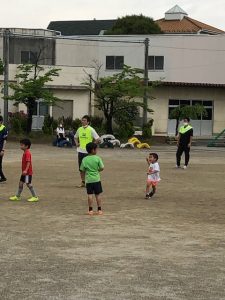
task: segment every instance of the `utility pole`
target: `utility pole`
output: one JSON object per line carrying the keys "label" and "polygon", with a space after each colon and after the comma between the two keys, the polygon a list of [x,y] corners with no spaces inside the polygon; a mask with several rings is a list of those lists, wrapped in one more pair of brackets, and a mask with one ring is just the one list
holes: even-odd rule
{"label": "utility pole", "polygon": [[143,124],[144,126],[147,122],[147,104],[148,100],[147,91],[149,78],[148,77],[148,64],[149,46],[149,38],[147,38],[144,40],[145,50],[145,57],[144,74],[144,91],[143,102],[144,106],[143,111]]}
{"label": "utility pole", "polygon": [[7,127],[8,123],[8,100],[5,98],[8,97],[8,91],[9,73],[9,41],[10,31],[9,29],[5,29],[3,33],[3,55],[4,73],[4,122]]}
{"label": "utility pole", "polygon": [[[89,91],[89,107],[88,105],[89,116],[93,115],[92,114],[92,93],[91,88]],[[92,86],[92,76],[93,75],[89,74],[89,79],[90,87]]]}

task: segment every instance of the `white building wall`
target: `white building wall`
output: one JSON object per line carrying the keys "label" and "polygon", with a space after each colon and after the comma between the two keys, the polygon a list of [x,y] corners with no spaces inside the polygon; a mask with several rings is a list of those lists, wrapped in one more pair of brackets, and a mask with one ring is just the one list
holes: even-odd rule
{"label": "white building wall", "polygon": [[[73,112],[72,114],[74,119],[82,117],[84,114],[88,114],[89,110],[90,93],[85,87],[83,83],[89,81],[89,77],[88,74],[95,76],[95,71],[93,68],[77,67],[53,66],[44,66],[44,72],[53,67],[60,68],[59,75],[58,77],[52,77],[53,81],[52,81],[47,84],[49,88],[51,88],[55,96],[62,100],[73,100]],[[17,65],[9,64],[9,78],[10,82],[15,81],[15,77],[17,73]],[[19,110],[27,111],[25,105],[19,105],[19,109],[13,105],[13,101],[9,101],[9,112],[15,112]],[[1,92],[0,97],[0,108],[2,114],[5,106],[4,105],[3,95]],[[0,82],[1,88],[3,85],[3,76],[0,76]],[[12,92],[10,89],[9,91],[10,95]],[[63,102],[61,104],[63,107]]]}
{"label": "white building wall", "polygon": [[[133,67],[144,68],[144,44],[131,44],[125,42],[132,41],[143,41],[147,36],[150,40],[149,45],[149,55],[160,55],[164,56],[164,71],[153,71],[149,72],[149,76],[150,80],[157,80],[161,79],[165,81],[180,82],[203,83],[210,83],[225,84],[225,35],[216,35],[212,36],[206,35],[194,35],[161,35],[139,36],[99,36],[94,38],[105,40],[123,40],[125,43],[111,42],[99,42],[64,40],[57,40],[56,45],[56,63],[60,65],[80,65],[91,66],[95,60],[102,64],[101,72],[100,76],[105,76],[110,75],[116,71],[106,70],[105,65],[106,55],[120,55],[124,56],[124,63]],[[90,39],[95,37],[84,37]]]}

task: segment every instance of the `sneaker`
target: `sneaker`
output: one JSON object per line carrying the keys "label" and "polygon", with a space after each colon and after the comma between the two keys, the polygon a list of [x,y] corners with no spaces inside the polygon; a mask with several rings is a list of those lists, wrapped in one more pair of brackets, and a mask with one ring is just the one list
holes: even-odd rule
{"label": "sneaker", "polygon": [[29,202],[35,202],[39,201],[39,198],[37,197],[32,197],[26,200]]}
{"label": "sneaker", "polygon": [[85,183],[84,182],[80,182],[82,183],[76,187],[79,188],[84,188],[85,187]]}
{"label": "sneaker", "polygon": [[148,194],[146,194],[145,199],[149,199],[150,197],[150,195]]}
{"label": "sneaker", "polygon": [[98,215],[103,215],[103,211],[102,210],[98,210]]}
{"label": "sneaker", "polygon": [[1,177],[0,182],[4,182],[8,180],[6,178],[2,178]]}
{"label": "sneaker", "polygon": [[9,200],[14,201],[19,201],[20,199],[20,197],[19,197],[15,195],[15,196],[10,197]]}
{"label": "sneaker", "polygon": [[180,166],[176,165],[176,168],[180,168]]}
{"label": "sneaker", "polygon": [[94,212],[92,211],[88,211],[88,215],[90,215],[90,216],[94,215]]}
{"label": "sneaker", "polygon": [[184,164],[183,169],[187,169],[187,166],[185,165]]}

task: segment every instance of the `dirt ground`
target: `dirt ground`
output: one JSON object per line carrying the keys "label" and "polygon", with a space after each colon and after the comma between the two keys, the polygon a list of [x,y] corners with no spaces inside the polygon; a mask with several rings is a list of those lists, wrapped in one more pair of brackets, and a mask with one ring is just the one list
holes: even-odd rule
{"label": "dirt ground", "polygon": [[32,145],[34,172],[33,184],[40,198],[40,203],[28,203],[25,199],[29,196],[28,189],[24,191],[22,200],[16,203],[8,201],[8,197],[15,193],[20,173],[21,152],[17,144],[9,143],[4,161],[4,168],[8,181],[0,186],[0,300],[40,300],[44,299],[109,300],[169,299],[212,300],[225,299],[225,174],[225,149],[193,147],[191,154],[191,165],[187,170],[175,169],[175,147],[171,146],[152,147],[152,151],[159,152],[162,179],[156,196],[150,200],[144,200],[144,192],[146,176],[146,164],[145,159],[147,152],[143,150],[99,150],[99,154],[104,160],[105,170],[102,174],[104,193],[103,216],[87,216],[86,190],[75,188],[79,181],[75,149],[62,149],[41,145]]}

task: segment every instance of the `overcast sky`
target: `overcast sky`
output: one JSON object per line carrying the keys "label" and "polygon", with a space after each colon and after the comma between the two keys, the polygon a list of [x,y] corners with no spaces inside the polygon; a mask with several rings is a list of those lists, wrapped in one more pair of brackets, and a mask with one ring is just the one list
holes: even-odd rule
{"label": "overcast sky", "polygon": [[190,17],[221,29],[225,30],[225,0],[160,0],[156,1],[146,0],[8,0],[4,1],[2,0],[0,12],[0,27],[14,27],[37,28],[46,28],[51,20],[86,20],[95,18],[98,19],[110,19],[120,17],[129,14],[141,14],[152,17],[155,19],[164,18],[164,13],[176,4],[177,4],[187,12]]}

